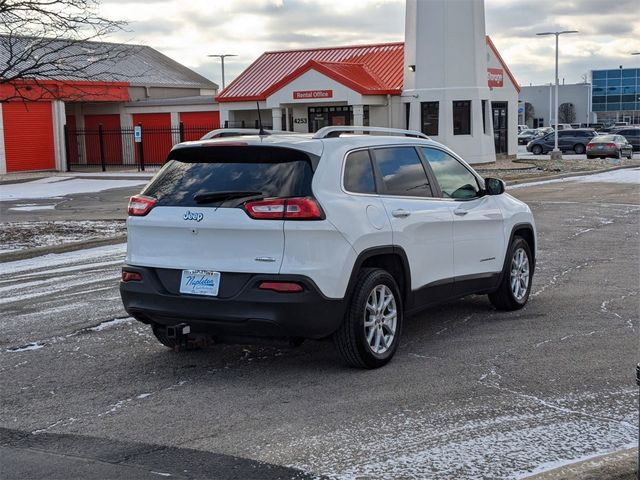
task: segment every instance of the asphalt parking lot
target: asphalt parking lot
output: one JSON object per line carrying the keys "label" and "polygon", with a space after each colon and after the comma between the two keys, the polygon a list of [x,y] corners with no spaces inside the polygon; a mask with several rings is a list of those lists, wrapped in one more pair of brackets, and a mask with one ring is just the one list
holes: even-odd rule
{"label": "asphalt parking lot", "polygon": [[[530,303],[521,312],[495,312],[485,297],[471,297],[432,309],[407,320],[399,351],[389,366],[370,372],[344,367],[330,342],[308,342],[293,350],[254,346],[216,346],[202,351],[174,353],[159,345],[147,327],[125,316],[116,287],[124,247],[120,245],[1,264],[0,370],[2,374],[0,431],[3,478],[114,478],[319,478],[516,478],[567,461],[638,444],[638,390],[634,380],[639,322],[640,220],[640,185],[623,179],[632,173],[623,171],[599,182],[569,180],[513,188],[509,192],[532,205],[538,227],[539,255]],[[128,192],[111,190],[105,198],[125,198]]]}

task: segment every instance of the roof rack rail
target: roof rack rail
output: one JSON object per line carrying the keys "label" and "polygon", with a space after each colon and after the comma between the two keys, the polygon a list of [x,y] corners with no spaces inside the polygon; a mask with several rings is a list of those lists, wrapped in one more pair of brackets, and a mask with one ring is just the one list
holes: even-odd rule
{"label": "roof rack rail", "polygon": [[392,134],[425,139],[429,140],[431,138],[419,131],[393,128],[379,127],[353,126],[328,126],[320,129],[313,135],[312,139],[320,139],[336,137],[343,133],[353,133],[376,132]]}

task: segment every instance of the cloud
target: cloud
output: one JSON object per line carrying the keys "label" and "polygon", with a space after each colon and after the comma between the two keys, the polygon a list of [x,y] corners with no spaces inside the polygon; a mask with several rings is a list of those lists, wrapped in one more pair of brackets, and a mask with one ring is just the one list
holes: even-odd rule
{"label": "cloud", "polygon": [[[231,53],[239,55],[225,60],[226,79],[227,83],[265,51],[400,41],[404,38],[404,0],[241,0],[225,1],[191,0],[187,2],[175,0],[102,0],[102,12],[114,18],[124,18],[130,21],[130,31],[116,35],[111,39],[150,45],[220,84],[220,62],[206,56],[212,53]],[[640,66],[638,57],[629,57],[630,51],[640,51],[640,0],[563,0],[485,0],[485,15],[487,30],[517,79],[523,84],[544,83],[553,78],[554,43],[552,37],[539,37],[534,34],[541,31],[572,29],[579,30],[581,34],[561,37],[561,74],[570,82],[579,82],[581,75],[592,69],[616,67],[620,64]]]}

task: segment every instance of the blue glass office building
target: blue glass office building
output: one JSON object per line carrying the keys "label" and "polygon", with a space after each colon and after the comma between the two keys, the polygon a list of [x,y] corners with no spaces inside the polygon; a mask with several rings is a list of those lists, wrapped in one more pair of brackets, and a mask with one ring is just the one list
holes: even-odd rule
{"label": "blue glass office building", "polygon": [[597,121],[602,123],[619,122],[625,121],[631,124],[640,124],[640,68],[621,68],[608,70],[592,70],[592,110],[597,116]]}

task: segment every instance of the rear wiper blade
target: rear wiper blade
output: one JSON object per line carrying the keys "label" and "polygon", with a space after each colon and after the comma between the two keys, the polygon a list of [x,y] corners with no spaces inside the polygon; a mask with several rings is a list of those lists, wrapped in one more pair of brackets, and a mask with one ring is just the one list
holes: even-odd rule
{"label": "rear wiper blade", "polygon": [[216,192],[207,192],[198,194],[193,197],[196,202],[200,204],[213,202],[220,201],[226,201],[232,199],[236,199],[248,197],[261,197],[265,194],[260,191],[218,191]]}

